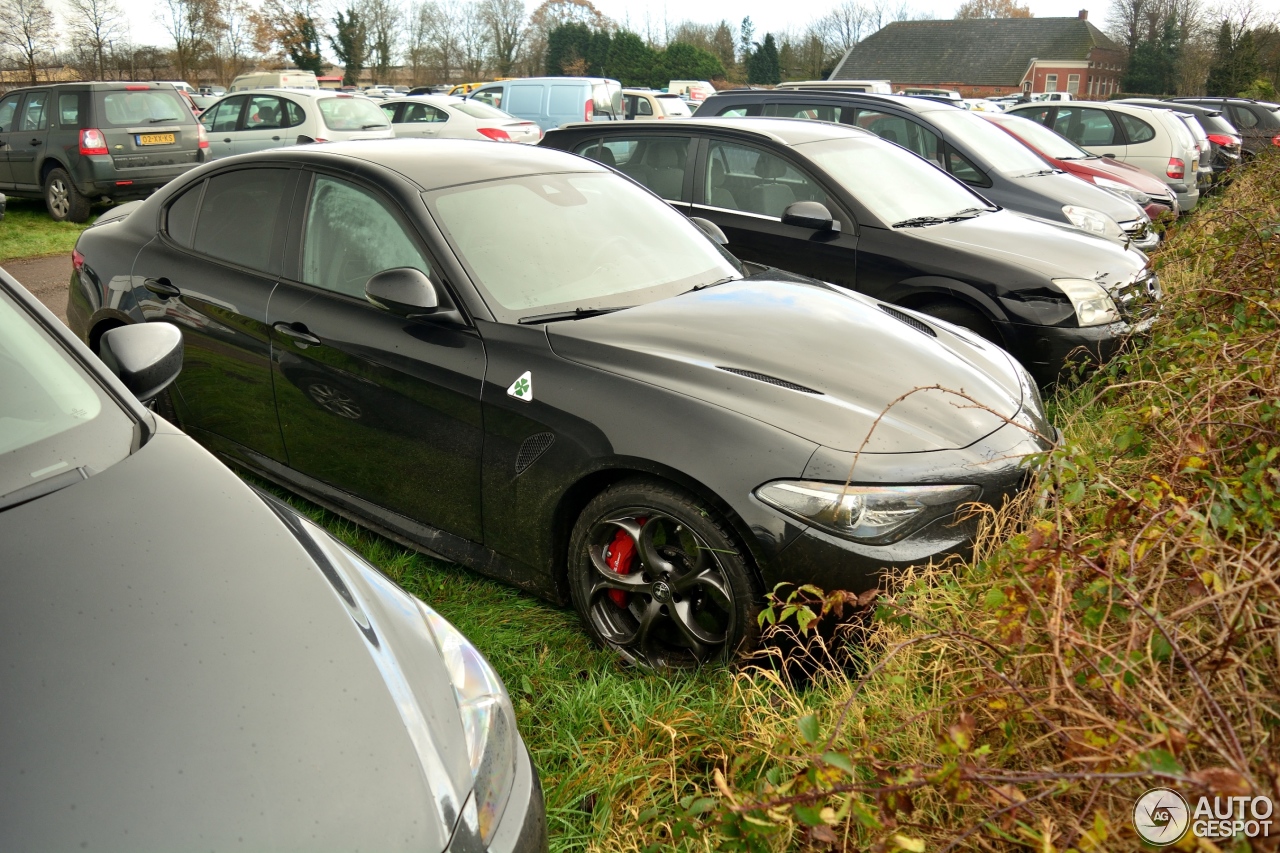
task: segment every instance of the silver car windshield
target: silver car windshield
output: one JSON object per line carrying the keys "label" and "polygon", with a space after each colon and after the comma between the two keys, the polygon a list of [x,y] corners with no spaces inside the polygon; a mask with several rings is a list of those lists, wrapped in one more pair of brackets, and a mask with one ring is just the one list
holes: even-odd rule
{"label": "silver car windshield", "polygon": [[949,141],[957,142],[976,156],[980,156],[996,171],[1002,174],[1013,176],[1042,172],[1049,167],[1043,159],[1022,144],[980,117],[963,110],[937,110],[929,112],[929,119],[942,131]]}
{"label": "silver car windshield", "polygon": [[972,211],[990,209],[990,204],[961,183],[917,155],[895,144],[876,139],[849,139],[845,138],[800,144],[794,147],[825,172],[885,225],[889,225],[919,218],[945,218]]}
{"label": "silver car windshield", "polygon": [[653,301],[740,275],[735,262],[687,219],[654,196],[613,173],[568,173],[517,177],[445,189],[426,195],[428,205],[495,314],[506,321],[557,310],[619,308]]}
{"label": "silver car windshield", "polygon": [[19,490],[85,465],[99,471],[129,455],[135,435],[135,422],[101,386],[15,302],[0,289],[0,407],[0,499]]}

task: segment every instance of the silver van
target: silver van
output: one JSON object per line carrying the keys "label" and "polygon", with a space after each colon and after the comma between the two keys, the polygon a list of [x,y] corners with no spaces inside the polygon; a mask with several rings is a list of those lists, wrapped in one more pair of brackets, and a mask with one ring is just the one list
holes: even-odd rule
{"label": "silver van", "polygon": [[563,124],[582,121],[620,121],[625,117],[621,84],[614,79],[583,77],[544,77],[539,78],[514,79],[486,84],[469,93],[466,98],[487,104],[519,118],[534,121],[546,132]]}

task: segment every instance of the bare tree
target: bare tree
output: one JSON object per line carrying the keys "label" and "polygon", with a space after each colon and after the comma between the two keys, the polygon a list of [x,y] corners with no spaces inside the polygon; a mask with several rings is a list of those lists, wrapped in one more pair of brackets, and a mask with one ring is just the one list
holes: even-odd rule
{"label": "bare tree", "polygon": [[843,55],[864,37],[870,14],[869,8],[854,0],[846,0],[817,22],[818,31],[831,52]]}
{"label": "bare tree", "polygon": [[1029,18],[1034,16],[1029,7],[1018,3],[1014,0],[967,0],[960,5],[955,15],[957,19],[998,18]]}
{"label": "bare tree", "polygon": [[[404,11],[396,0],[363,0],[360,7],[360,13],[364,20],[368,36],[368,57],[370,61],[370,67],[375,82],[389,82],[390,72],[397,56]],[[461,10],[455,9],[454,12],[460,14]]]}
{"label": "bare tree", "polygon": [[483,79],[486,62],[489,51],[490,31],[477,4],[469,1],[460,12],[459,43],[461,51],[461,63],[466,77],[472,81]]}
{"label": "bare tree", "polygon": [[125,17],[116,0],[66,0],[65,15],[68,34],[73,52],[88,62],[82,62],[91,79],[104,79],[106,75],[106,53],[110,44],[121,37],[127,31]]}
{"label": "bare tree", "polygon": [[162,0],[157,17],[174,42],[173,60],[178,79],[189,81],[194,78],[202,59],[211,51],[211,37],[219,25],[217,0]]}
{"label": "bare tree", "polygon": [[38,70],[44,56],[55,46],[57,39],[54,15],[43,0],[0,0],[0,48],[16,52],[29,76],[31,84],[38,82]]}
{"label": "bare tree", "polygon": [[502,77],[511,76],[525,36],[525,6],[523,0],[481,0],[479,7],[480,16],[490,31],[490,46],[496,75]]}
{"label": "bare tree", "polygon": [[448,82],[452,80],[455,70],[460,70],[463,52],[461,42],[461,23],[454,4],[448,0],[441,2],[429,0],[418,7],[417,14],[419,18],[418,28],[422,36],[425,63],[430,70],[429,75],[437,82]]}
{"label": "bare tree", "polygon": [[244,0],[217,0],[217,19],[213,37],[213,50],[212,54],[214,71],[219,82],[226,85],[248,68],[253,38],[252,10]]}

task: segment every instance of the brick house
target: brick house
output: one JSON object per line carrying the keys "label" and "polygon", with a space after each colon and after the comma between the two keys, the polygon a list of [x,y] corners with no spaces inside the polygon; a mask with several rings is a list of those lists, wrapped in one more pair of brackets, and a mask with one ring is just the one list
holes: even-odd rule
{"label": "brick house", "polygon": [[1086,10],[1074,18],[1027,18],[909,21],[890,24],[851,48],[834,70],[829,80],[888,79],[896,90],[911,87],[955,89],[967,98],[1032,92],[1065,91],[1079,98],[1103,99],[1118,90],[1125,65],[1124,50],[1088,21]]}

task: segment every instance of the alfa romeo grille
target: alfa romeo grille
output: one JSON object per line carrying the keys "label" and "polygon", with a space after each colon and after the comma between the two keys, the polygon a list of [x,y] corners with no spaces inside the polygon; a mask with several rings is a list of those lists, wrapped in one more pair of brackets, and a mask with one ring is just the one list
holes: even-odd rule
{"label": "alfa romeo grille", "polygon": [[772,376],[752,371],[724,366],[718,366],[721,370],[791,390],[809,394],[821,395],[822,392]]}

